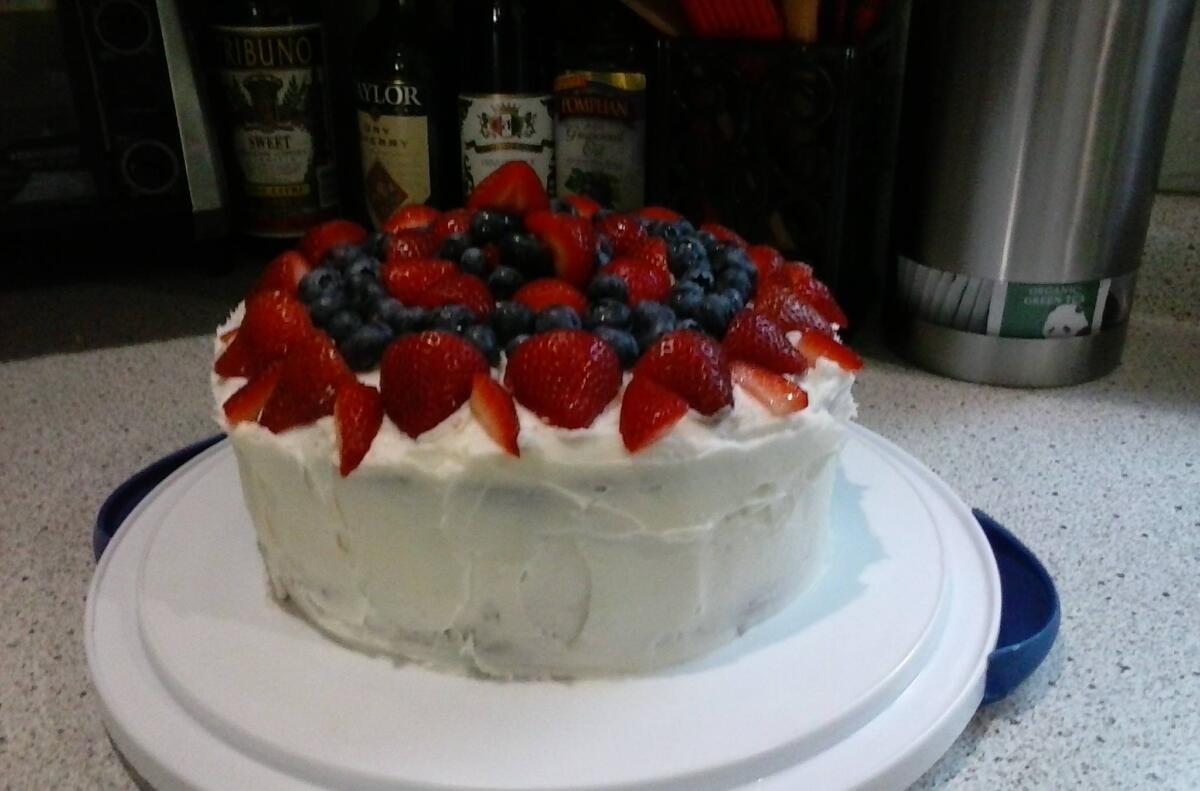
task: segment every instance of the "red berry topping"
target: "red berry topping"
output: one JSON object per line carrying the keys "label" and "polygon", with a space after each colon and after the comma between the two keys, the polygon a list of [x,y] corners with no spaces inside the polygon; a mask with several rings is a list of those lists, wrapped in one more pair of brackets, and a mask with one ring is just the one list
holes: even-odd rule
{"label": "red berry topping", "polygon": [[263,409],[259,422],[271,431],[278,433],[297,426],[306,425],[332,413],[338,389],[345,383],[354,381],[353,376],[331,340],[325,334],[313,332],[289,350],[282,366],[279,382]]}
{"label": "red berry topping", "polygon": [[638,216],[645,220],[658,222],[675,223],[684,219],[682,215],[670,209],[659,206],[647,206],[637,211]]}
{"label": "red berry topping", "polygon": [[699,231],[706,231],[720,242],[727,244],[731,244],[744,249],[748,246],[746,240],[734,231],[724,226],[717,223],[709,222],[701,225]]}
{"label": "red berry topping", "polygon": [[214,365],[214,372],[221,377],[250,377],[257,373],[261,366],[255,354],[242,334],[237,333],[218,357]]}
{"label": "red berry topping", "polygon": [[565,202],[573,207],[577,215],[585,219],[590,220],[602,209],[601,205],[591,198],[583,195],[569,195],[563,198]]}
{"label": "red berry topping", "polygon": [[298,300],[280,291],[261,291],[248,297],[245,304],[245,313],[237,334],[216,362],[214,369],[219,376],[252,376],[266,364],[283,358],[292,346],[314,332],[306,310]]}
{"label": "red berry topping", "polygon": [[513,296],[513,301],[523,304],[536,314],[547,308],[560,305],[572,308],[582,317],[588,310],[587,298],[577,289],[564,281],[552,278],[545,278],[532,281],[521,287]]}
{"label": "red berry topping", "polygon": [[421,307],[432,308],[448,305],[461,304],[470,309],[479,321],[485,321],[490,317],[494,304],[494,298],[485,284],[476,277],[460,273],[455,273],[432,284],[414,304]]}
{"label": "red berry topping", "polygon": [[759,283],[762,288],[782,284],[794,291],[803,288],[807,282],[813,279],[814,274],[811,266],[801,262],[784,262],[772,270],[765,279],[760,278]]}
{"label": "red berry topping", "polygon": [[731,364],[732,381],[749,393],[775,415],[781,416],[804,410],[808,404],[808,397],[804,390],[785,377],[761,367],[736,359]]}
{"label": "red berry topping", "polygon": [[598,232],[608,238],[612,245],[614,256],[623,256],[630,255],[648,236],[646,229],[636,217],[625,214],[610,214],[596,220],[596,228]]}
{"label": "red berry topping", "polygon": [[757,284],[763,284],[771,277],[773,272],[784,264],[784,258],[775,248],[765,245],[757,245],[747,249],[747,254],[757,271]]}
{"label": "red berry topping", "polygon": [[450,236],[466,234],[469,230],[474,211],[463,208],[446,211],[429,227],[428,232],[439,247]]}
{"label": "red berry topping", "polygon": [[237,335],[239,331],[239,327],[235,327],[221,334],[219,337],[219,341],[224,344],[230,343]]}
{"label": "red berry topping", "polygon": [[650,238],[637,245],[629,256],[644,263],[654,267],[669,275],[670,271],[668,249],[666,241],[660,238]]}
{"label": "red berry topping", "polygon": [[486,177],[477,185],[467,201],[467,208],[472,210],[487,209],[522,216],[534,211],[549,208],[550,200],[538,175],[530,165],[521,161],[510,161],[501,166]]}
{"label": "red berry topping", "polygon": [[720,345],[710,337],[690,330],[682,330],[665,334],[645,352],[633,369],[635,376],[647,376],[660,385],[684,398],[690,406],[705,415],[712,415],[733,403],[732,387],[729,366]]}
{"label": "red berry topping", "polygon": [[797,343],[798,350],[810,363],[815,365],[816,361],[823,357],[831,360],[848,372],[855,372],[862,369],[863,361],[853,350],[829,336],[816,332],[804,332]]}
{"label": "red berry topping", "polygon": [[382,267],[380,278],[385,290],[394,298],[406,305],[419,305],[426,291],[436,283],[459,273],[452,262],[433,259],[408,261],[391,261]]}
{"label": "red berry topping", "polygon": [[807,362],[788,340],[784,331],[771,319],[752,310],[742,310],[731,322],[722,343],[729,359],[749,362],[780,374],[799,374],[806,370]]}
{"label": "red berry topping", "polygon": [[525,218],[525,227],[549,249],[557,277],[579,288],[585,287],[592,274],[596,255],[596,238],[591,224],[587,219],[567,214],[558,214],[548,211],[535,211]]}
{"label": "red berry topping", "polygon": [[380,392],[374,388],[356,381],[344,383],[337,391],[334,406],[334,417],[339,453],[339,472],[344,478],[357,468],[367,453],[382,424],[384,414]]}
{"label": "red berry topping", "polygon": [[603,272],[621,278],[626,284],[629,296],[628,301],[631,306],[646,301],[662,302],[669,295],[672,283],[670,272],[656,266],[634,258],[620,258],[613,261]]}
{"label": "red berry topping", "polygon": [[795,330],[806,331],[812,330],[831,335],[832,330],[828,322],[815,308],[789,288],[783,286],[770,284],[755,297],[754,309],[770,318],[786,333]]}
{"label": "red berry topping", "polygon": [[401,231],[410,230],[424,230],[430,228],[441,216],[441,212],[432,207],[417,204],[401,207],[392,213],[381,226],[381,230],[394,234]]}
{"label": "red berry topping", "polygon": [[360,245],[368,235],[366,229],[354,222],[338,219],[322,223],[310,229],[302,238],[298,246],[300,252],[314,265],[319,265],[326,254],[334,247],[344,244]]}
{"label": "red berry topping", "polygon": [[408,230],[395,233],[387,243],[387,262],[424,259],[431,258],[437,251],[440,245],[429,231],[415,230]]}
{"label": "red berry topping", "polygon": [[518,445],[519,421],[512,397],[500,384],[484,373],[478,373],[474,376],[470,398],[470,407],[474,416],[490,437],[503,449],[511,455],[519,457],[520,453]]}
{"label": "red berry topping", "polygon": [[506,370],[506,384],[517,400],[549,424],[570,429],[588,427],[618,393],[622,378],[621,366],[616,354],[608,343],[593,334],[577,330],[557,330],[532,337],[518,346],[509,359]]}
{"label": "red berry topping", "polygon": [[488,362],[475,346],[455,335],[444,332],[430,331],[404,336],[392,343],[385,352],[381,362],[380,385],[384,408],[387,415],[403,432],[414,438],[437,426],[466,402],[471,392],[474,374],[488,372]]}
{"label": "red berry topping", "polygon": [[622,399],[619,428],[624,445],[632,454],[662,439],[688,411],[688,404],[684,399],[644,376],[635,376],[626,388]]}
{"label": "red berry topping", "polygon": [[807,302],[828,322],[834,324],[843,329],[849,326],[848,319],[826,284],[815,278],[810,278],[807,282],[803,283],[795,292],[799,297]]}
{"label": "red berry topping", "polygon": [[300,280],[312,270],[313,266],[306,257],[296,250],[291,250],[281,253],[269,263],[251,292],[278,290],[290,295],[296,295]]}
{"label": "red berry topping", "polygon": [[224,414],[231,425],[257,420],[276,387],[280,377],[282,363],[277,361],[268,366],[228,398],[223,405]]}

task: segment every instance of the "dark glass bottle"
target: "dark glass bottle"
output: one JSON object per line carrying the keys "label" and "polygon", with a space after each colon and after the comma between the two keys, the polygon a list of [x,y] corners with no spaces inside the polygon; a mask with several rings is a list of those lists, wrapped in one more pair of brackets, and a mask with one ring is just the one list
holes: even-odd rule
{"label": "dark glass bottle", "polygon": [[326,45],[324,31],[316,5],[308,0],[228,0],[217,7],[212,28],[219,93],[224,105],[224,129],[229,153],[229,169],[242,229],[253,237],[290,238],[298,236],[311,226],[337,214],[338,188],[334,142],[329,108],[330,90],[326,67]]}
{"label": "dark glass bottle", "polygon": [[548,51],[544,5],[530,0],[460,0],[455,10],[456,26],[461,35],[462,59],[459,116],[464,190],[469,193],[478,182],[504,163],[515,159],[529,162],[549,190],[554,186],[554,134],[552,110],[550,55]]}

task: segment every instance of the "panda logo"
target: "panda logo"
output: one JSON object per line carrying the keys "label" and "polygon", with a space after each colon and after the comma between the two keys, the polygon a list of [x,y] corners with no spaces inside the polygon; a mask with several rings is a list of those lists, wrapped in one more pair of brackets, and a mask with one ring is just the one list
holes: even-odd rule
{"label": "panda logo", "polygon": [[1063,304],[1058,306],[1048,315],[1043,328],[1044,338],[1062,338],[1079,336],[1088,333],[1089,325],[1082,306],[1077,304]]}

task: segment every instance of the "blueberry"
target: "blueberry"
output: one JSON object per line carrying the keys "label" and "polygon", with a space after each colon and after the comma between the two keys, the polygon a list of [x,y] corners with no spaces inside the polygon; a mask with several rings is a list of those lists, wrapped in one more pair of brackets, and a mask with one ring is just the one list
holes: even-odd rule
{"label": "blueberry", "polygon": [[680,281],[673,289],[667,301],[667,305],[674,311],[677,316],[685,318],[697,318],[705,295],[704,289],[693,281]]}
{"label": "blueberry", "polygon": [[705,230],[700,230],[696,235],[704,247],[706,251],[710,256],[716,251],[720,244],[714,235],[710,232]]}
{"label": "blueberry", "polygon": [[668,226],[666,223],[655,220],[648,220],[645,225],[648,236],[662,238],[664,237],[665,230]]}
{"label": "blueberry", "polygon": [[496,211],[483,210],[476,213],[471,221],[470,230],[472,239],[477,243],[482,244],[497,240],[510,231],[517,227],[518,223],[513,217]]}
{"label": "blueberry", "polygon": [[670,246],[668,260],[672,273],[678,277],[691,268],[702,263],[707,265],[708,261],[707,252],[700,241],[695,236],[689,236],[676,241]]}
{"label": "blueberry", "polygon": [[477,319],[476,314],[464,305],[456,304],[442,306],[433,310],[430,325],[431,329],[461,334],[469,326],[476,323]]}
{"label": "blueberry", "polygon": [[356,371],[365,371],[377,367],[384,351],[393,338],[392,330],[384,323],[376,321],[363,325],[340,344],[339,348],[349,367]]}
{"label": "blueberry", "polygon": [[746,305],[748,301],[748,296],[735,289],[731,288],[718,293],[720,293],[730,300],[734,307],[735,314],[743,309]]}
{"label": "blueberry", "polygon": [[557,213],[561,213],[573,215],[577,214],[573,205],[561,199],[556,198],[551,200],[550,205],[550,211]]}
{"label": "blueberry", "polygon": [[498,366],[500,359],[500,350],[497,336],[491,327],[485,324],[476,324],[466,328],[462,335],[464,339],[476,346],[492,367]]}
{"label": "blueberry", "polygon": [[599,235],[597,243],[597,252],[598,256],[602,256],[611,259],[613,254],[613,249],[611,240],[607,236]]}
{"label": "blueberry", "polygon": [[656,235],[666,240],[669,244],[679,240],[684,235],[680,227],[674,223],[664,222],[660,224],[660,229]]}
{"label": "blueberry", "polygon": [[342,281],[341,274],[336,270],[330,267],[322,266],[311,271],[302,278],[299,284],[298,290],[301,300],[306,304],[310,304],[322,293],[332,288],[340,286]]}
{"label": "blueberry", "polygon": [[593,331],[595,335],[609,344],[616,353],[622,367],[627,369],[633,366],[639,355],[639,348],[638,343],[630,333],[613,327],[600,326]]}
{"label": "blueberry", "polygon": [[536,237],[527,233],[514,233],[501,238],[499,245],[501,262],[518,270],[528,279],[552,274],[551,258],[547,249]]}
{"label": "blueberry", "polygon": [[381,265],[379,260],[373,257],[366,255],[361,255],[348,265],[344,272],[346,280],[364,277],[369,277],[374,279],[378,279],[381,269]]}
{"label": "blueberry", "polygon": [[505,345],[504,352],[506,358],[511,358],[516,349],[524,342],[529,339],[530,335],[526,334],[518,334],[510,339]]}
{"label": "blueberry", "polygon": [[687,330],[697,332],[704,332],[703,328],[698,321],[692,318],[685,318],[677,322],[675,330]]}
{"label": "blueberry", "polygon": [[584,318],[584,326],[589,329],[593,329],[599,326],[608,326],[620,329],[628,329],[632,318],[632,312],[628,305],[614,300],[605,299],[593,303]]}
{"label": "blueberry", "polygon": [[507,300],[524,284],[525,280],[521,273],[516,269],[503,265],[497,267],[487,278],[487,285],[496,299]]}
{"label": "blueberry", "polygon": [[753,284],[750,277],[744,270],[734,267],[728,267],[718,277],[716,283],[716,289],[721,292],[728,290],[736,291],[741,295],[743,303],[753,291]]}
{"label": "blueberry", "polygon": [[674,225],[681,237],[694,237],[696,233],[696,230],[693,224],[685,218],[677,221]]}
{"label": "blueberry", "polygon": [[615,213],[613,210],[608,208],[602,208],[597,210],[593,216],[593,221],[597,222]]}
{"label": "blueberry", "polygon": [[461,271],[467,274],[482,278],[486,277],[487,269],[487,261],[483,250],[477,247],[469,247],[462,252],[461,256],[458,260]]}
{"label": "blueberry", "polygon": [[363,279],[353,284],[349,292],[353,304],[361,313],[369,313],[381,299],[388,297],[387,290],[376,280]]}
{"label": "blueberry", "polygon": [[594,277],[587,287],[587,297],[594,302],[605,300],[611,300],[619,302],[626,302],[628,298],[628,288],[626,282],[620,277],[615,275],[600,273]]}
{"label": "blueberry", "polygon": [[420,331],[428,325],[429,315],[427,311],[421,308],[413,306],[406,306],[394,299],[387,297],[378,301],[375,306],[374,317],[386,324],[391,328],[394,334],[399,335]]}
{"label": "blueberry", "polygon": [[705,297],[700,309],[697,319],[708,333],[719,339],[723,337],[731,320],[737,311],[735,304],[725,294],[710,294]]}
{"label": "blueberry", "polygon": [[346,294],[341,286],[335,286],[324,291],[309,304],[309,313],[314,324],[319,327],[325,327],[336,313],[348,307]]}
{"label": "blueberry", "polygon": [[362,246],[364,253],[377,259],[381,260],[386,257],[387,247],[389,236],[385,231],[373,231],[367,237]]}
{"label": "blueberry", "polygon": [[732,267],[744,269],[754,269],[753,264],[744,250],[733,245],[721,245],[716,252],[710,255],[710,263],[715,273],[719,274],[727,268]]}
{"label": "blueberry", "polygon": [[518,335],[528,335],[533,331],[534,319],[534,313],[524,304],[507,301],[502,301],[497,303],[491,316],[491,324],[501,342],[507,342]]}
{"label": "blueberry", "polygon": [[334,314],[326,324],[325,330],[336,342],[343,342],[363,325],[362,319],[357,312],[343,309]]}
{"label": "blueberry", "polygon": [[327,251],[323,259],[322,263],[340,270],[346,267],[355,260],[363,255],[364,251],[360,246],[351,244],[339,244]]}
{"label": "blueberry", "polygon": [[715,277],[710,267],[706,264],[698,264],[685,271],[680,279],[685,282],[693,283],[704,291],[711,291],[715,286]]}
{"label": "blueberry", "polygon": [[471,241],[466,235],[458,234],[449,237],[444,240],[438,252],[438,257],[442,259],[456,262],[460,261],[463,254],[467,249],[471,247]]}
{"label": "blueberry", "polygon": [[556,305],[539,312],[535,318],[534,329],[537,334],[557,330],[577,330],[582,328],[582,322],[577,312],[571,307]]}
{"label": "blueberry", "polygon": [[635,334],[640,333],[659,325],[667,326],[667,332],[673,327],[677,317],[671,308],[660,303],[649,301],[644,301],[635,306],[632,310],[633,327]]}

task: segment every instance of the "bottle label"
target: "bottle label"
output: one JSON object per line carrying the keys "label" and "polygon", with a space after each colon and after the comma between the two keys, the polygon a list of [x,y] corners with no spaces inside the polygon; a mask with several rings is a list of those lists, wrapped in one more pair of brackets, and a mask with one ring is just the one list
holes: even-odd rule
{"label": "bottle label", "polygon": [[432,191],[427,100],[429,93],[420,86],[400,81],[361,81],[356,84],[359,133],[367,208],[373,222],[377,228],[397,209],[404,205],[426,203]]}
{"label": "bottle label", "polygon": [[586,195],[607,208],[622,211],[632,210],[645,204],[645,75],[638,73],[589,72],[570,72],[559,76],[555,83],[556,113],[556,194],[560,197],[568,195]]}
{"label": "bottle label", "polygon": [[554,186],[554,128],[552,116],[552,97],[548,95],[532,95],[497,94],[493,95],[460,95],[460,130],[463,153],[464,191],[469,194],[477,183],[506,162],[520,160],[531,165],[549,192]]}
{"label": "bottle label", "polygon": [[264,27],[215,26],[220,81],[224,90],[232,134],[233,150],[240,172],[249,232],[260,236],[295,237],[320,220],[333,215],[337,202],[336,170],[327,96],[328,92],[323,34],[319,24]]}

